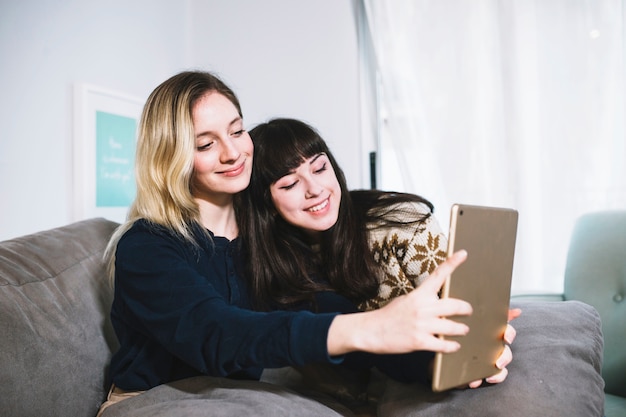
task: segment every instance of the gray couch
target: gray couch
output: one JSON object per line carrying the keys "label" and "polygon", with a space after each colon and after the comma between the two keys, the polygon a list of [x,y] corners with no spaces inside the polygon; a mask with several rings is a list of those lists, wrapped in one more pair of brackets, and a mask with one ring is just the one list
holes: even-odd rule
{"label": "gray couch", "polygon": [[[117,224],[103,219],[92,219],[0,243],[0,415],[13,417],[46,416],[94,417],[107,391],[107,364],[117,344],[107,316],[113,293],[107,282],[102,259],[103,249]],[[509,367],[510,375],[504,383],[475,390],[454,390],[437,394],[420,385],[407,385],[381,379],[382,389],[373,413],[383,416],[569,416],[603,416],[604,384],[600,374],[602,363],[602,339],[600,319],[595,309],[578,301],[518,303],[525,312],[514,323],[519,334],[513,346],[514,360]],[[105,412],[104,417],[127,416],[313,416],[364,415],[364,410],[355,412],[351,405],[323,393],[312,392],[301,384],[293,369],[268,371],[264,381],[237,381],[207,377],[192,378],[161,386],[111,407]]]}

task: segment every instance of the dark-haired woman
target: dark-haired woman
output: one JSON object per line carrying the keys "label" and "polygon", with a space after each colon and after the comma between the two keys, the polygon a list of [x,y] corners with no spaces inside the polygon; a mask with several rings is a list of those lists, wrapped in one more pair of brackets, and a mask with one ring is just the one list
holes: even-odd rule
{"label": "dark-haired woman", "polygon": [[[344,175],[325,142],[314,128],[301,121],[292,119],[275,119],[255,127],[250,132],[255,147],[253,169],[250,186],[241,195],[245,207],[250,207],[240,221],[243,239],[249,259],[249,274],[252,279],[257,308],[269,310],[307,307],[318,312],[338,311],[345,312],[394,308],[397,301],[410,297],[429,280],[428,276],[445,260],[446,239],[432,213],[433,205],[421,197],[410,194],[365,190],[349,192]],[[400,356],[365,356],[355,367],[368,362],[394,378],[409,382],[428,379],[428,371],[424,355],[413,355],[411,359]],[[506,365],[512,360],[511,350],[507,345],[496,364],[501,371],[486,380],[491,383],[503,382],[507,375]],[[417,307],[413,317],[417,327],[436,334],[442,322],[422,321],[421,312],[430,308],[425,304]],[[515,336],[514,329],[509,324],[504,339],[511,344]],[[415,360],[421,361],[421,372],[416,372]],[[469,387],[478,387],[482,381],[474,381]],[[516,317],[521,312],[512,310],[510,318]],[[438,294],[432,291],[429,296],[436,300]],[[385,334],[371,336],[385,338]],[[422,350],[437,351],[427,347]]]}

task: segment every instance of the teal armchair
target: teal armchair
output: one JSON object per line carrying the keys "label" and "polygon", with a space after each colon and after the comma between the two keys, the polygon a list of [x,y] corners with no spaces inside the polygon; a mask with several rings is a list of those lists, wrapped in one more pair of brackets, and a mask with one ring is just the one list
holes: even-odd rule
{"label": "teal armchair", "polygon": [[579,300],[594,307],[601,317],[604,342],[602,376],[605,382],[605,417],[626,417],[626,210],[588,212],[577,219],[571,237],[567,257],[564,278],[564,294],[513,295],[512,300],[552,301]]}
{"label": "teal armchair", "polygon": [[564,299],[582,301],[595,307],[601,316],[604,341],[604,355],[602,373],[605,384],[605,413],[607,417],[626,416],[626,211],[602,211],[585,214],[578,219],[573,230],[567,257],[564,281]]}

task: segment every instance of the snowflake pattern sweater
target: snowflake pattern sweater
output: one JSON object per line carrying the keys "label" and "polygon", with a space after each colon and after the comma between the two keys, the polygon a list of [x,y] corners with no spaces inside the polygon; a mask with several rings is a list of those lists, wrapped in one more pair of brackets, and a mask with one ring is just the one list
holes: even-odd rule
{"label": "snowflake pattern sweater", "polygon": [[[398,296],[408,293],[420,285],[423,281],[447,256],[447,239],[435,217],[431,214],[425,221],[403,227],[393,227],[373,225],[369,228],[369,235],[370,249],[381,269],[379,292],[377,296],[360,304],[359,309],[364,310],[372,310],[382,307]],[[418,203],[404,203],[397,206],[398,210],[394,210],[394,220],[408,221],[429,213],[428,207]]]}

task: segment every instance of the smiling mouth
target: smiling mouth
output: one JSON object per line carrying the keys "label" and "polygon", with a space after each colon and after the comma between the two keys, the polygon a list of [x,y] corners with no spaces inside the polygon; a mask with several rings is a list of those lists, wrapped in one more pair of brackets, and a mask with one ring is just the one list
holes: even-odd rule
{"label": "smiling mouth", "polygon": [[307,210],[307,211],[312,212],[317,212],[325,208],[329,203],[329,199],[326,199],[321,203],[308,209]]}
{"label": "smiling mouth", "polygon": [[243,172],[245,166],[245,162],[243,162],[238,166],[232,169],[226,171],[222,171],[221,174],[225,176],[232,177],[237,176]]}

